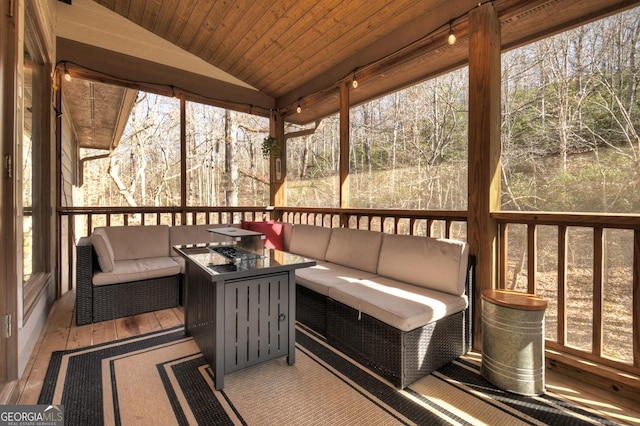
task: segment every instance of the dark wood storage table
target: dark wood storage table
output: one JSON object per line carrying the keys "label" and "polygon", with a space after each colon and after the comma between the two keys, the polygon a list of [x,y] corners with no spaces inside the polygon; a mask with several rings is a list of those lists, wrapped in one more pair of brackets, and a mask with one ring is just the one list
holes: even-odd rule
{"label": "dark wood storage table", "polygon": [[194,339],[213,370],[216,390],[221,390],[224,385],[224,375],[251,366],[286,355],[289,366],[295,363],[295,269],[316,265],[316,261],[274,249],[264,249],[263,254],[243,259],[239,257],[232,260],[211,249],[222,247],[212,245],[195,247],[179,246],[173,247],[186,260],[184,302],[185,329]]}

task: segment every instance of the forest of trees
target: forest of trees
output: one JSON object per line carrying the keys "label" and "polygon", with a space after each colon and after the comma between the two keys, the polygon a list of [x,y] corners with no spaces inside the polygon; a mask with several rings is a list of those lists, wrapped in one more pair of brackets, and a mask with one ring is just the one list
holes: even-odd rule
{"label": "forest of trees", "polygon": [[[502,54],[502,164],[503,168],[502,205],[504,210],[576,211],[595,212],[640,212],[639,170],[640,156],[640,116],[637,97],[639,73],[637,53],[640,49],[640,9],[636,8]],[[466,67],[351,109],[351,135],[350,162],[352,207],[424,209],[467,209],[467,71]],[[89,206],[150,205],[178,205],[180,197],[179,100],[140,92],[123,138],[107,159],[91,162],[85,171],[85,204]],[[188,179],[188,205],[268,205],[268,161],[261,156],[261,143],[268,134],[268,119],[189,102],[187,106]],[[336,115],[325,118],[314,134],[287,140],[288,206],[338,206],[339,123]],[[291,125],[287,131],[300,130]]]}
{"label": "forest of trees", "polygon": [[[502,207],[507,210],[614,212],[640,212],[640,193],[638,189],[640,150],[640,113],[637,100],[640,11],[635,9],[502,54],[502,164],[503,168]],[[354,108],[351,115],[351,138],[352,206],[378,208],[465,209],[467,197],[467,72],[465,68]],[[338,133],[338,117],[330,117],[323,122],[332,129],[320,132],[304,141],[294,141],[292,152],[306,159],[294,158],[293,164],[306,166],[292,178],[312,180],[310,184],[300,183],[301,196],[293,197],[293,205],[335,205],[337,184],[335,167],[338,146],[331,142]]]}
{"label": "forest of trees", "polygon": [[[179,100],[143,92],[139,92],[125,132],[118,146],[107,158],[90,162],[85,171],[85,206],[179,206],[181,193],[180,170],[180,113]],[[267,205],[269,201],[268,177],[269,161],[261,157],[261,145],[269,130],[269,121],[265,118],[222,109],[196,103],[187,102],[187,204],[193,206],[230,206],[243,205],[250,206]],[[99,155],[100,151],[87,150],[85,156]]]}

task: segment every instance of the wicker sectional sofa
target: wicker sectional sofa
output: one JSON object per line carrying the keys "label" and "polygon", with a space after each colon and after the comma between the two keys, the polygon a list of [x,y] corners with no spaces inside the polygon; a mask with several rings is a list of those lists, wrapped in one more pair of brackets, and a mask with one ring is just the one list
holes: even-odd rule
{"label": "wicker sectional sofa", "polygon": [[[325,337],[330,344],[376,372],[398,388],[404,388],[419,378],[464,354],[471,348],[472,300],[474,258],[468,254],[468,244],[457,241],[352,229],[275,223],[283,240],[274,243],[285,250],[317,260],[317,266],[296,270],[296,320]],[[174,307],[180,304],[184,260],[171,248],[175,245],[207,243],[214,237],[206,230],[218,225],[156,226],[97,227],[90,237],[83,237],[77,245],[76,322],[80,325]]]}
{"label": "wicker sectional sofa", "polygon": [[376,372],[399,388],[404,388],[419,378],[466,353],[471,349],[472,294],[474,258],[468,255],[468,245],[458,241],[406,235],[394,235],[371,231],[340,228],[326,228],[307,225],[294,225],[285,228],[285,247],[288,251],[316,259],[317,266],[296,271],[297,293],[297,320],[325,337],[330,344]]}
{"label": "wicker sectional sofa", "polygon": [[81,325],[139,314],[179,306],[181,299],[181,279],[184,272],[184,260],[171,248],[175,245],[207,243],[212,241],[212,234],[206,230],[217,225],[193,225],[177,226],[155,225],[153,226],[115,226],[95,228],[91,236],[81,238],[76,247],[76,324]]}

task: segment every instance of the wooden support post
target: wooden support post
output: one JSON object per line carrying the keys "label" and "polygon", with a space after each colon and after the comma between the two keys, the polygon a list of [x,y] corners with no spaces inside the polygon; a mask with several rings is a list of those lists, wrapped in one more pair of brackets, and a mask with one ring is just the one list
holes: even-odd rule
{"label": "wooden support post", "polygon": [[270,135],[276,138],[280,145],[279,156],[270,156],[270,205],[275,206],[286,206],[286,157],[287,159],[284,125],[284,118],[276,111],[271,111],[270,118]]}
{"label": "wooden support post", "polygon": [[632,315],[633,321],[633,340],[632,344],[633,352],[633,366],[640,369],[640,230],[635,230],[634,233],[633,269],[634,273],[632,286],[633,302],[632,301],[633,311]]}
{"label": "wooden support post", "polygon": [[349,119],[349,84],[345,82],[340,85],[340,163],[339,167],[340,179],[340,197],[339,204],[341,208],[348,208],[350,203],[349,198],[350,198],[349,189],[349,147],[350,143],[349,138],[349,128],[350,124]]}
{"label": "wooden support post", "polygon": [[187,198],[187,158],[186,123],[186,103],[184,95],[180,93],[180,141],[181,163],[181,216],[180,214],[181,225],[186,225],[186,221],[187,215],[186,216]]}
{"label": "wooden support post", "polygon": [[528,285],[527,292],[531,294],[537,294],[537,252],[538,254],[537,245],[538,228],[536,224],[529,224],[527,227],[527,271]]}
{"label": "wooden support post", "polygon": [[480,295],[484,289],[497,288],[497,254],[498,228],[496,223],[491,217],[491,213],[500,209],[500,166],[501,68],[501,53],[500,22],[492,3],[486,3],[470,11],[469,17],[470,34],[469,49],[469,119],[468,220],[468,241],[470,245],[470,253],[477,257],[475,298],[474,302],[474,334],[473,343],[475,348],[481,348],[481,322]]}
{"label": "wooden support post", "polygon": [[602,332],[604,327],[603,320],[604,310],[604,291],[603,284],[605,280],[606,269],[605,264],[605,230],[601,227],[594,228],[593,243],[594,248],[593,271],[593,303],[592,307],[593,311],[592,318],[592,353],[598,356],[602,356],[603,346],[603,336]]}

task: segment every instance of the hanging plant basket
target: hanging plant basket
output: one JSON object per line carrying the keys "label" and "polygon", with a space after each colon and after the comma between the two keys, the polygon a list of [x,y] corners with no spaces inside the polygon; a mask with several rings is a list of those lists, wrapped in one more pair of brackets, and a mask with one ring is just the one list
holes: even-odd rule
{"label": "hanging plant basket", "polygon": [[280,153],[280,146],[277,139],[271,136],[270,136],[263,139],[262,148],[262,154],[264,158],[268,158],[271,156],[278,157]]}

